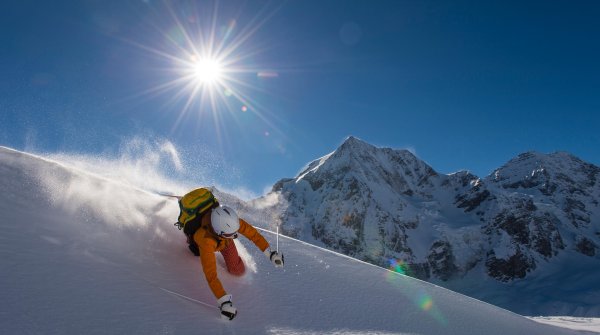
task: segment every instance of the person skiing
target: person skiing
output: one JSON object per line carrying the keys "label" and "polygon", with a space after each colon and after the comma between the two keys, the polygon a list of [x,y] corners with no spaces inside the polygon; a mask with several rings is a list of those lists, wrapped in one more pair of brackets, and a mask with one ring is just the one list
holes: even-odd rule
{"label": "person skiing", "polygon": [[217,275],[216,257],[214,252],[220,252],[224,259],[227,270],[231,275],[240,276],[245,273],[245,266],[238,252],[234,241],[239,235],[243,235],[256,245],[276,267],[284,267],[284,256],[277,251],[273,251],[265,238],[251,225],[239,217],[233,209],[227,206],[222,206],[215,200],[211,207],[185,224],[186,228],[195,227],[194,231],[184,230],[187,236],[190,251],[200,258],[204,274],[211,290],[215,297],[222,316],[231,320],[237,315],[237,309],[233,306],[232,295],[227,293]]}

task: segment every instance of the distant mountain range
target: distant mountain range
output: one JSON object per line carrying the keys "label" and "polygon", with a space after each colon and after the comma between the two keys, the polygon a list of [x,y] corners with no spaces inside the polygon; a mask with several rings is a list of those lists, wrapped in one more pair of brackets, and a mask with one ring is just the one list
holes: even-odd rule
{"label": "distant mountain range", "polygon": [[438,172],[408,151],[376,147],[354,137],[349,137],[337,150],[312,162],[296,177],[279,181],[265,198],[278,197],[276,212],[280,214],[282,232],[287,235],[340,252],[353,257],[447,287],[524,314],[560,314],[600,316],[600,168],[565,152],[548,154],[526,152],[511,160],[483,179],[466,171],[445,175]]}

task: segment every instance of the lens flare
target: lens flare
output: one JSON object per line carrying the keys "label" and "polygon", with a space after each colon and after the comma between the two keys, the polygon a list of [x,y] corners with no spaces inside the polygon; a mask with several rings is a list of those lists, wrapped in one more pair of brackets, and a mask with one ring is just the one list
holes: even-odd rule
{"label": "lens flare", "polygon": [[272,71],[262,71],[257,73],[257,77],[263,79],[274,78],[278,78],[279,76],[280,75],[276,72]]}
{"label": "lens flare", "polygon": [[[267,48],[253,40],[257,33],[282,6],[277,4],[268,4],[252,17],[240,19],[241,11],[216,1],[210,2],[148,2],[156,16],[149,17],[149,26],[159,33],[142,35],[140,40],[127,40],[132,44],[147,52],[153,68],[161,79],[160,83],[132,97],[169,95],[164,110],[177,111],[172,131],[177,131],[179,127],[194,124],[198,127],[207,126],[216,131],[220,143],[226,143],[226,136],[232,123],[224,121],[224,117],[230,117],[236,123],[243,121],[238,119],[240,106],[244,106],[244,112],[250,112],[269,127],[277,130],[275,115],[267,113],[268,109],[258,101],[264,96],[258,93],[269,93],[256,84],[257,78],[277,78],[278,72],[270,67],[257,67],[260,62],[260,54]],[[141,42],[146,35],[154,37],[149,43]],[[206,116],[210,117],[212,122],[204,122]],[[278,130],[279,135],[285,136],[283,132]]]}
{"label": "lens flare", "polygon": [[388,262],[389,263],[389,267],[388,269],[397,273],[399,273],[403,275],[407,275],[408,265],[401,260],[394,259],[390,259]]}
{"label": "lens flare", "polygon": [[433,298],[425,289],[425,287],[419,286],[417,282],[405,277],[410,271],[410,265],[401,260],[392,258],[388,260],[389,270],[386,275],[386,280],[411,301],[414,303],[415,308],[426,313],[442,325],[446,325],[448,321],[437,307]]}
{"label": "lens flare", "polygon": [[430,311],[433,305],[433,301],[431,297],[427,295],[423,295],[419,300],[419,304],[420,308],[424,311]]}

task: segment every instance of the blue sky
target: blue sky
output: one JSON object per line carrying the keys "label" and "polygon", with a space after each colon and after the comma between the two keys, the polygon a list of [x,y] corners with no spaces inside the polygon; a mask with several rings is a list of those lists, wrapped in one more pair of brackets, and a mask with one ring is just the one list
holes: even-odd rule
{"label": "blue sky", "polygon": [[[0,5],[0,145],[39,152],[115,155],[133,139],[143,138],[149,143],[171,141],[186,161],[186,175],[193,175],[196,167],[207,176],[197,178],[261,193],[280,178],[293,177],[308,162],[334,150],[350,134],[375,145],[409,149],[439,172],[450,173],[465,168],[482,177],[521,152],[532,150],[543,152],[568,151],[591,163],[600,164],[600,62],[600,3],[592,1],[307,1],[151,1],[24,1],[3,1]],[[194,94],[186,66],[190,54],[206,52],[209,37],[232,52],[225,58],[227,78],[222,84],[204,85]]]}

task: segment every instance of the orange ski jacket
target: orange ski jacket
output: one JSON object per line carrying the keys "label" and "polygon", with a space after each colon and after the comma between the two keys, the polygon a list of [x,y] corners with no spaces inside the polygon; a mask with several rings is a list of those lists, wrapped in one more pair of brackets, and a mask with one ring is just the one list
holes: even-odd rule
{"label": "orange ski jacket", "polygon": [[[215,252],[224,250],[229,243],[234,243],[233,239],[222,238],[215,234],[212,229],[210,223],[210,215],[203,215],[201,228],[197,230],[193,237],[200,250],[200,258],[204,274],[211,290],[217,299],[220,298],[226,294],[221,282],[218,278],[217,273],[216,259]],[[269,244],[263,236],[252,226],[240,218],[240,228],[237,232],[250,240],[263,252],[269,247]]]}

